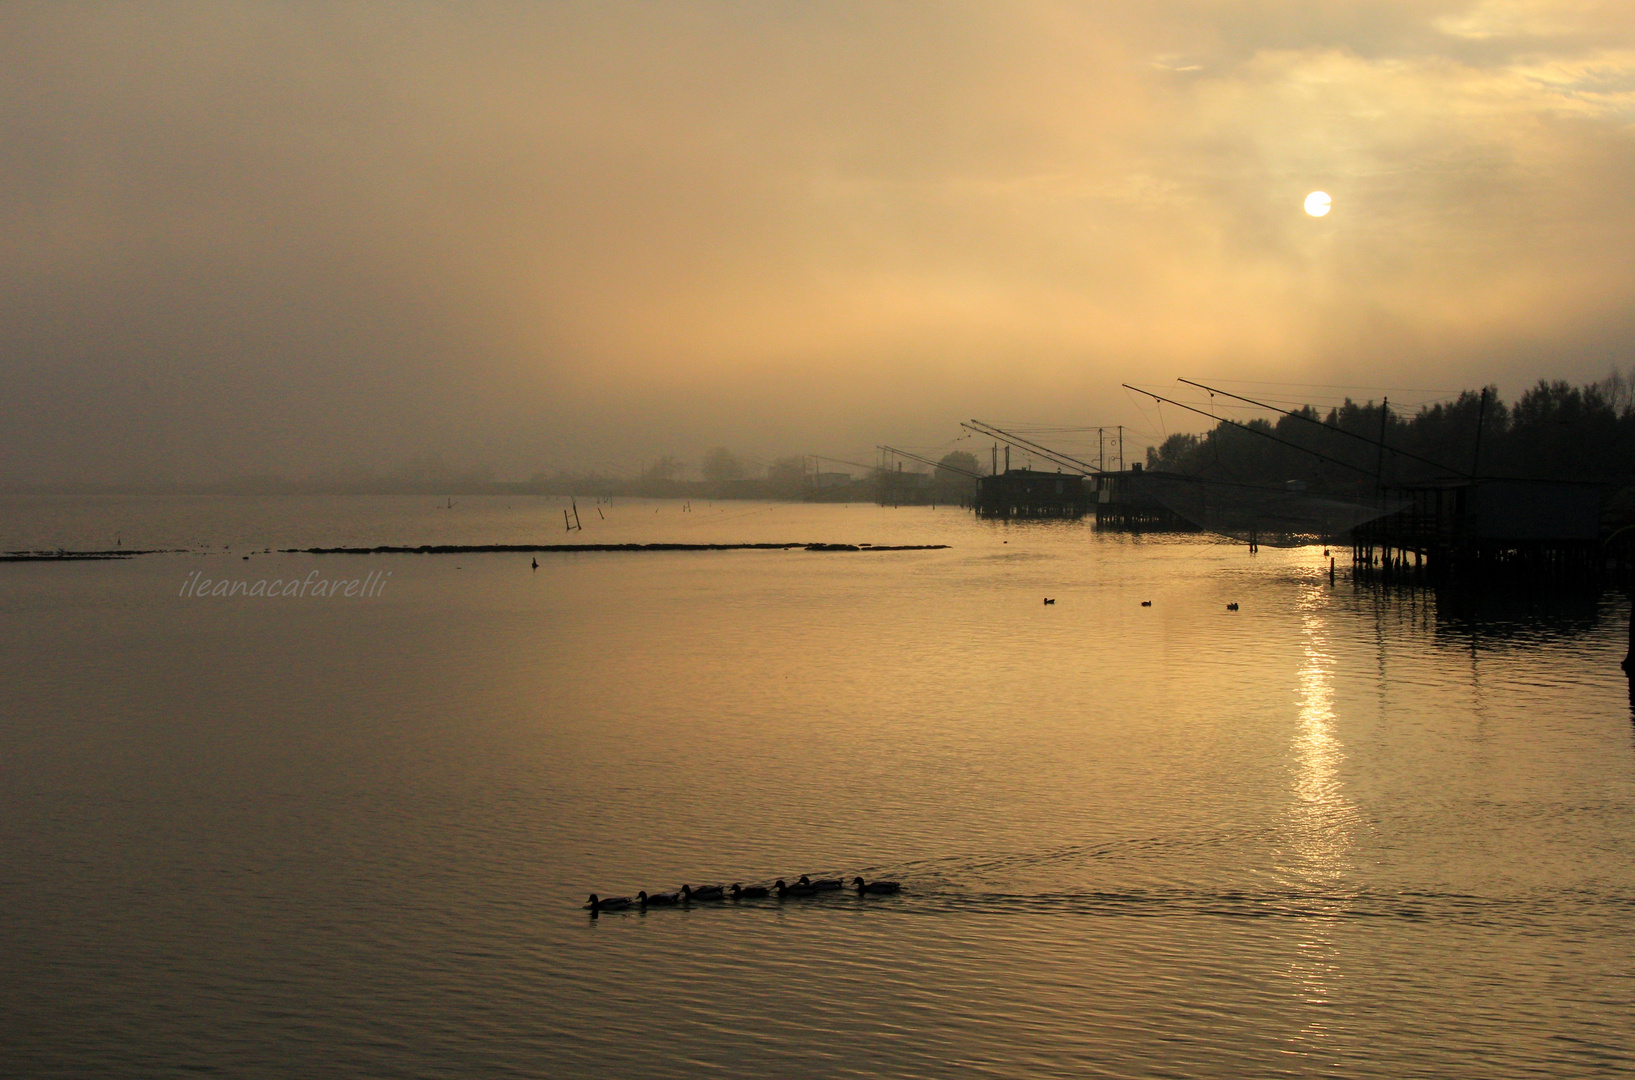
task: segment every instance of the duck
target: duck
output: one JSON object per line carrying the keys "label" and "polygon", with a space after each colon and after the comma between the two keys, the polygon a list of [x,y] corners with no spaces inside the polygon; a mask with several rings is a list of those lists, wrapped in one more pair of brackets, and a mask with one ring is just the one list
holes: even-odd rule
{"label": "duck", "polygon": [[1043,603],[1046,605],[1054,605],[1056,602],[1054,598],[1044,598]]}
{"label": "duck", "polygon": [[1231,602],[1226,605],[1226,610],[1231,611],[1239,611],[1239,604],[1236,602]]}
{"label": "duck", "polygon": [[853,878],[853,884],[860,895],[865,893],[880,894],[898,893],[901,889],[900,882],[879,880],[871,882],[865,882],[863,878],[859,876]]}
{"label": "duck", "polygon": [[781,878],[775,882],[775,888],[780,899],[791,897],[809,897],[815,895],[818,890],[812,885],[798,883],[792,886],[787,885]]}
{"label": "duck", "polygon": [[685,884],[681,887],[681,895],[684,901],[703,900],[719,900],[724,898],[725,890],[722,885],[699,886],[696,890]]}
{"label": "duck", "polygon": [[1149,600],[1142,601],[1140,606],[1145,607],[1151,607],[1153,602]]}
{"label": "duck", "polygon": [[736,883],[731,886],[731,896],[733,900],[746,899],[756,899],[765,898],[770,895],[770,891],[767,887],[759,886],[744,887]]}
{"label": "duck", "polygon": [[816,881],[810,880],[808,876],[803,874],[799,879],[798,884],[804,886],[811,886],[814,890],[820,892],[841,890],[844,886],[844,882],[839,879],[820,879]]}
{"label": "duck", "polygon": [[637,902],[628,896],[601,898],[596,894],[591,893],[586,908],[592,912],[623,910],[632,906]]}
{"label": "duck", "polygon": [[642,907],[655,906],[673,906],[681,902],[681,894],[677,892],[649,894],[644,890],[638,893],[638,899]]}

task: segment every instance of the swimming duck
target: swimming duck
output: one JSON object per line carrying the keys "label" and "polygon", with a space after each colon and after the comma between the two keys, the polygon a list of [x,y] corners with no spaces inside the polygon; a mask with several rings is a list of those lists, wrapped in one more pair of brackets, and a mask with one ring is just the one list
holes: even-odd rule
{"label": "swimming duck", "polygon": [[841,890],[844,886],[844,882],[839,879],[820,879],[816,881],[810,880],[808,876],[803,874],[799,879],[798,884],[804,886],[810,886],[817,892]]}
{"label": "swimming duck", "polygon": [[1151,607],[1153,602],[1149,600],[1141,601],[1141,606],[1146,607]]}
{"label": "swimming duck", "polygon": [[787,885],[781,878],[775,882],[775,888],[780,899],[791,897],[809,897],[815,895],[818,890],[810,884],[798,884],[791,886]]}
{"label": "swimming duck", "polygon": [[744,887],[736,883],[731,886],[731,896],[733,900],[766,898],[770,895],[770,891],[767,887],[759,886]]}
{"label": "swimming duck", "polygon": [[638,899],[642,907],[655,906],[673,906],[681,902],[681,894],[677,892],[649,894],[644,890],[638,893]]}
{"label": "swimming duck", "polygon": [[1056,602],[1054,598],[1044,598],[1043,603],[1046,605],[1052,605]]}
{"label": "swimming duck", "polygon": [[694,890],[688,885],[684,884],[681,889],[682,898],[687,901],[702,900],[719,900],[724,898],[725,890],[722,885],[701,886]]}
{"label": "swimming duck", "polygon": [[603,899],[599,898],[597,894],[591,893],[586,907],[594,913],[627,909],[636,903],[632,898],[626,896],[622,897],[611,897]]}
{"label": "swimming duck", "polygon": [[900,882],[879,880],[871,882],[865,882],[861,876],[853,878],[853,884],[859,893],[885,894],[898,893],[901,889]]}

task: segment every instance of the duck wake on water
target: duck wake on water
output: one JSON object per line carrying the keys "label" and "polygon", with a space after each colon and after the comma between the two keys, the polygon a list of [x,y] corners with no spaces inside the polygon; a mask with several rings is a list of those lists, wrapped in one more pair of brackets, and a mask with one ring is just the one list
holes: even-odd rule
{"label": "duck wake on water", "polygon": [[[786,901],[817,898],[825,895],[842,893],[848,888],[844,878],[813,878],[803,873],[792,884],[780,877],[770,886],[735,883],[729,886],[683,884],[678,890],[650,892],[641,889],[634,897],[624,895],[604,897],[592,892],[584,906],[593,918],[605,912],[639,911],[643,913],[654,907],[688,907],[697,903],[775,899]],[[850,887],[859,897],[898,894],[902,891],[902,883],[894,881],[866,881],[860,876],[854,876]]]}

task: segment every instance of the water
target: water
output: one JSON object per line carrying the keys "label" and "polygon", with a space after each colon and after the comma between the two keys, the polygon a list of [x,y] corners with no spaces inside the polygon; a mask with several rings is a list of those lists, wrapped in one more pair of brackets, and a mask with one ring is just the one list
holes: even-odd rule
{"label": "water", "polygon": [[[981,524],[958,510],[746,504],[583,503],[584,532],[564,537],[558,501],[517,499],[49,500],[6,500],[0,547],[190,547],[122,562],[0,565],[0,917],[5,973],[0,1025],[8,1075],[651,1077],[738,1072],[835,1076],[1619,1076],[1633,1071],[1628,1002],[1635,949],[1635,750],[1623,657],[1628,607],[1612,596],[1479,597],[1468,603],[1329,582],[1322,554],[1098,534],[1087,524]],[[528,556],[301,556],[260,549],[356,543],[564,541],[950,543],[947,551],[614,553]],[[584,896],[803,874],[901,878],[902,896],[710,905],[586,917]],[[178,597],[193,572],[233,580],[343,579],[391,570],[376,597]]]}

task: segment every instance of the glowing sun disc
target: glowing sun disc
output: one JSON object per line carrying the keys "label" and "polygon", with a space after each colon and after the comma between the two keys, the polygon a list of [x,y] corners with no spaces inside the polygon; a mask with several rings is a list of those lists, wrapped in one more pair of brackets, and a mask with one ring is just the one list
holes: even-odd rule
{"label": "glowing sun disc", "polygon": [[1322,217],[1329,213],[1332,201],[1330,196],[1324,191],[1315,191],[1307,195],[1304,201],[1305,212],[1312,217]]}

